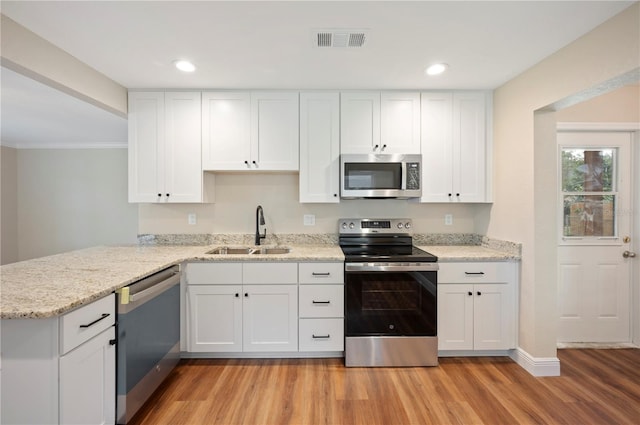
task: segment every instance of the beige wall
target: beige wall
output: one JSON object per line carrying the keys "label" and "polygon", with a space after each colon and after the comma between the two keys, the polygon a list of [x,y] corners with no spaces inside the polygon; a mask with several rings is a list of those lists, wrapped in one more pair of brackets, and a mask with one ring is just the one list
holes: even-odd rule
{"label": "beige wall", "polygon": [[18,211],[18,245],[19,259],[23,260],[103,244],[135,243],[137,239],[137,206],[127,202],[127,149],[22,149],[17,151]]}
{"label": "beige wall", "polygon": [[17,201],[18,197],[17,174],[17,150],[10,147],[0,146],[0,182],[1,186],[0,191],[0,239],[1,243],[0,252],[0,264],[6,264],[18,261],[18,216]]}
{"label": "beige wall", "polygon": [[585,96],[598,93],[598,87],[615,87],[617,78],[637,71],[640,66],[640,5],[636,4],[497,89],[494,95],[494,203],[488,225],[488,236],[523,243],[523,255],[521,273],[520,321],[519,346],[533,357],[556,357],[556,300],[557,280],[555,262],[555,209],[548,206],[555,205],[556,172],[555,168],[556,146],[554,130],[556,119],[554,113],[540,113],[534,121],[535,111],[571,98],[575,94]]}
{"label": "beige wall", "polygon": [[[413,219],[415,231],[422,233],[484,233],[486,229],[477,227],[477,216],[487,216],[491,205],[470,205],[422,204],[401,200],[348,200],[335,204],[300,204],[298,200],[298,174],[257,174],[219,173],[215,179],[215,203],[206,205],[141,204],[139,208],[139,232],[167,234],[174,233],[253,233],[255,229],[255,213],[257,205],[263,205],[268,233],[336,233],[338,219],[348,217],[408,217]],[[303,217],[306,213],[316,215],[316,226],[303,226]],[[444,226],[444,214],[454,214],[453,226]],[[188,213],[196,213],[197,225],[188,225],[187,218]]]}
{"label": "beige wall", "polygon": [[625,123],[640,122],[640,84],[633,84],[622,87],[618,89],[570,107],[561,110],[556,113],[556,118],[557,122],[588,122]]}

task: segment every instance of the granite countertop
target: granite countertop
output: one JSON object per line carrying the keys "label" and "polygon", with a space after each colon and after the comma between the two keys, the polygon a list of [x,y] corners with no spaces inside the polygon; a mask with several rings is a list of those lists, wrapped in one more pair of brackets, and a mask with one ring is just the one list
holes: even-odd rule
{"label": "granite countertop", "polygon": [[452,262],[463,261],[467,262],[496,261],[519,261],[521,257],[517,254],[481,246],[466,245],[462,246],[458,245],[454,246],[438,245],[418,245],[418,247],[428,252],[437,256],[439,262]]}
{"label": "granite countertop", "polygon": [[[205,253],[218,246],[248,245],[235,243],[221,243],[209,240],[207,245],[153,245],[105,246],[91,248],[0,266],[0,319],[32,319],[54,317],[103,297],[118,289],[170,266],[187,261],[289,261],[294,262],[317,261],[344,261],[344,256],[337,243],[302,244],[286,243],[291,249],[291,253],[270,255],[214,254]],[[416,245],[438,256],[440,262],[457,261],[503,261],[518,260],[519,256],[513,253],[478,245]]]}
{"label": "granite countertop", "polygon": [[118,289],[170,266],[186,261],[331,261],[343,261],[344,257],[340,248],[336,245],[288,245],[292,251],[287,254],[261,255],[209,255],[204,253],[220,245],[201,246],[145,246],[133,245],[129,246],[97,247],[34,259],[6,265],[0,267],[0,318],[5,319],[27,318],[32,319],[58,316],[75,308],[103,297]]}

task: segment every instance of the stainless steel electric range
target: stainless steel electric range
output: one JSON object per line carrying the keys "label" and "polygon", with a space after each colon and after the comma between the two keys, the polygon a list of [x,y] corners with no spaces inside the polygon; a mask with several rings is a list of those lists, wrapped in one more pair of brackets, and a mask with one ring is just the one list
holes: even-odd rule
{"label": "stainless steel electric range", "polygon": [[408,219],[339,219],[339,243],[345,256],[345,366],[434,366],[438,365],[437,346],[437,257],[412,245],[412,221]]}

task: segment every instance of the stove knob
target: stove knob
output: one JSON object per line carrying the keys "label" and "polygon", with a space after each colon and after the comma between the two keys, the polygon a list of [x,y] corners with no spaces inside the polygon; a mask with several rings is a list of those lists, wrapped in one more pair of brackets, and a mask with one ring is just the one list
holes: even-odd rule
{"label": "stove knob", "polygon": [[405,223],[405,227],[406,229],[410,229],[411,228],[411,224],[412,223],[409,222]]}
{"label": "stove knob", "polygon": [[397,228],[400,229],[404,228],[403,227],[403,222],[402,224],[401,222],[397,224]]}
{"label": "stove knob", "polygon": [[355,225],[352,221],[349,225],[349,229],[354,229],[355,227]]}
{"label": "stove knob", "polygon": [[345,222],[344,221],[341,225],[342,229],[346,229],[347,227],[347,223]]}

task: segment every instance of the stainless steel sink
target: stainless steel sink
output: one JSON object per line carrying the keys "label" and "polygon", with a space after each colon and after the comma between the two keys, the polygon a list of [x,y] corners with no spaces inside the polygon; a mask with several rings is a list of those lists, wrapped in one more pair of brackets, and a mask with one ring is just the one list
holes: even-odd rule
{"label": "stainless steel sink", "polygon": [[255,254],[263,254],[267,255],[272,254],[272,255],[279,254],[287,254],[291,252],[291,249],[287,247],[273,247],[269,248],[263,248],[257,249],[252,253]]}
{"label": "stainless steel sink", "polygon": [[237,247],[218,247],[206,252],[206,254],[218,254],[222,255],[233,254],[242,254],[247,255],[252,253],[254,249],[253,248],[243,247],[235,248]]}
{"label": "stainless steel sink", "polygon": [[291,252],[291,248],[287,247],[218,247],[213,249],[206,252],[205,254],[224,255],[252,255],[257,254],[266,255],[287,254]]}

